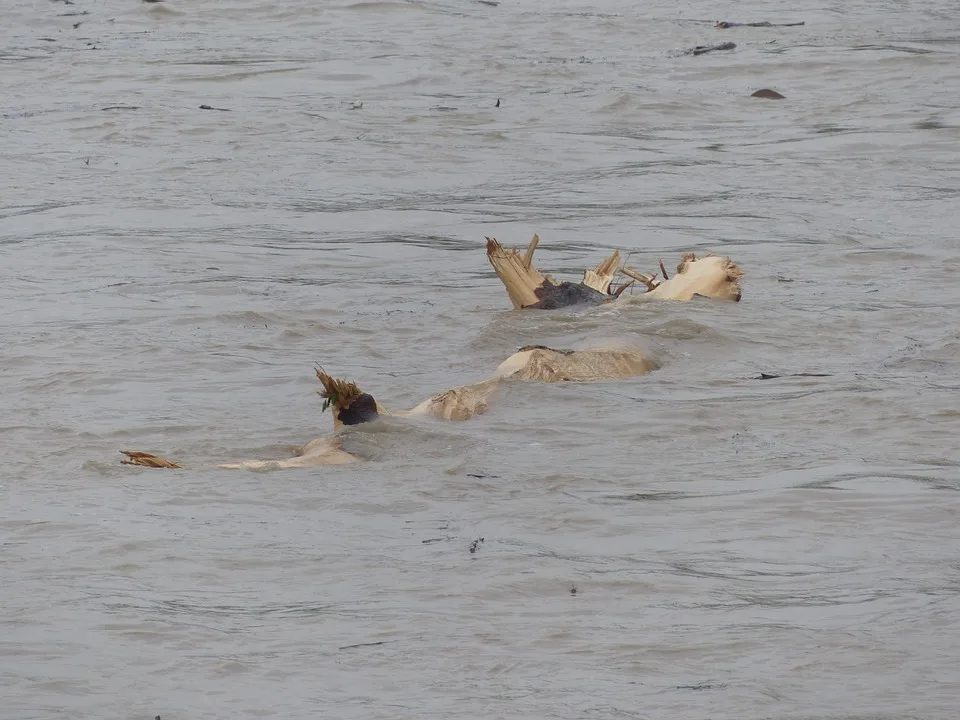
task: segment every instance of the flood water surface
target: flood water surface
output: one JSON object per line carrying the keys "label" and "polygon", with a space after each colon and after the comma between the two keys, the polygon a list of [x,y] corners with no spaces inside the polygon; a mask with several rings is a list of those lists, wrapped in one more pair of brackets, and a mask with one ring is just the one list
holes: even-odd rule
{"label": "flood water surface", "polygon": [[[8,2],[0,35],[0,447],[0,702],[3,718],[532,718],[954,718],[960,653],[960,359],[960,216],[960,23],[950,2],[754,3],[513,2],[103,2]],[[390,409],[410,408],[436,391],[484,379],[519,346],[584,347],[613,340],[641,344],[662,366],[643,378],[579,384],[507,383],[483,415],[462,423],[395,418],[346,430],[343,441],[362,463],[264,473],[215,469],[218,462],[291,456],[301,444],[331,432],[313,366],[352,379]],[[617,247],[639,271],[675,266],[684,251],[729,255],[745,270],[743,302],[651,303],[627,294],[615,307],[516,313],[483,254],[485,235],[520,248],[539,232],[538,267],[570,281]],[[123,448],[174,457],[186,470],[146,470],[118,464]],[[713,27],[714,21],[805,23],[791,28]],[[696,56],[683,51],[724,41],[737,47]],[[764,87],[784,94],[783,101],[749,97]]]}

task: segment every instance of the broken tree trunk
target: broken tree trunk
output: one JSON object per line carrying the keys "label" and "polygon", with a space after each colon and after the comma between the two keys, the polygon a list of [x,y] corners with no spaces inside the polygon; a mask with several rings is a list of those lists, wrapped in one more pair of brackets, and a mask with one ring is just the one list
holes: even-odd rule
{"label": "broken tree trunk", "polygon": [[517,249],[504,249],[495,239],[487,237],[487,257],[507,291],[515,308],[519,309],[535,305],[540,301],[535,291],[547,281],[532,265],[533,254],[539,241],[539,235],[534,235],[529,244],[523,258]]}
{"label": "broken tree trunk", "polygon": [[[709,255],[699,259],[692,253],[684,255],[673,278],[668,278],[662,260],[659,265],[663,278],[658,278],[656,272],[648,275],[620,265],[620,252],[616,251],[606,258],[595,268],[585,270],[581,283],[562,282],[558,283],[550,276],[541,274],[533,265],[532,258],[540,238],[535,234],[523,256],[517,249],[506,249],[494,238],[487,237],[487,257],[507,291],[516,309],[554,309],[582,303],[600,304],[615,300],[635,281],[641,282],[647,290],[638,297],[646,299],[689,300],[698,296],[739,301],[741,296],[740,279],[744,272],[729,258]],[[632,279],[612,292],[612,283],[618,272]]]}
{"label": "broken tree trunk", "polygon": [[517,249],[505,249],[496,239],[487,237],[487,258],[506,289],[515,308],[553,309],[585,302],[599,304],[613,299],[606,290],[619,266],[619,251],[599,264],[596,269],[585,271],[583,283],[562,282],[557,284],[550,276],[543,276],[532,264],[533,255],[540,238],[535,234],[522,258]]}

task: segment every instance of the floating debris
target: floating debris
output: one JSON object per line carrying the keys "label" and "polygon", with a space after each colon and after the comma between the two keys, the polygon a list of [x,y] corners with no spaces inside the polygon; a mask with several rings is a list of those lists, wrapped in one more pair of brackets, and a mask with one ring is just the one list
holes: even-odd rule
{"label": "floating debris", "polygon": [[726,29],[736,27],[761,27],[765,28],[770,27],[793,27],[806,25],[804,21],[791,23],[774,24],[766,21],[751,23],[741,23],[721,21],[716,23],[715,27],[721,29]]}
{"label": "floating debris", "polygon": [[389,641],[379,641],[375,642],[361,643],[339,647],[338,650],[355,649],[355,648],[366,647],[380,646],[385,644]]}
{"label": "floating debris", "polygon": [[544,276],[533,265],[533,256],[539,242],[539,235],[534,235],[523,255],[518,249],[506,249],[494,238],[488,238],[487,253],[489,261],[506,289],[515,309],[553,309],[583,303],[601,304],[615,300],[628,284],[611,293],[614,278],[620,273],[647,286],[647,297],[687,301],[697,294],[715,298],[739,301],[741,297],[741,277],[744,273],[729,257],[705,256],[699,259],[692,253],[685,254],[678,265],[676,274],[670,279],[658,280],[655,275],[644,275],[622,264],[619,251],[615,251],[594,268],[586,270],[580,284],[566,281],[558,283],[549,275]]}
{"label": "floating debris", "polygon": [[764,88],[757,91],[751,94],[751,97],[757,98],[772,99],[785,99],[785,96],[775,91],[770,89]]}
{"label": "floating debris", "polygon": [[821,373],[798,373],[776,374],[763,372],[758,376],[753,377],[752,379],[765,380],[772,379],[776,379],[784,377],[831,377],[831,374]]}
{"label": "floating debris", "polygon": [[182,469],[181,465],[152,454],[144,452],[121,450],[122,454],[126,455],[128,459],[120,461],[123,464],[155,468],[165,468]]}
{"label": "floating debris", "polygon": [[717,51],[733,50],[737,47],[735,43],[731,42],[727,42],[721,44],[709,46],[702,46],[704,45],[697,46],[690,50],[686,51],[686,54],[699,55]]}

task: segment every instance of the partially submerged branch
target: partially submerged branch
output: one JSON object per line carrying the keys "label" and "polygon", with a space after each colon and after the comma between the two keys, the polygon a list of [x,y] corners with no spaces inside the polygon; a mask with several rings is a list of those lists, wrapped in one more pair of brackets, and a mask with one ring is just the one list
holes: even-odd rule
{"label": "partially submerged branch", "polygon": [[655,275],[653,276],[649,276],[645,275],[625,266],[620,269],[622,273],[630,277],[635,281],[640,281],[646,286],[648,291],[655,289],[659,283],[656,279]]}

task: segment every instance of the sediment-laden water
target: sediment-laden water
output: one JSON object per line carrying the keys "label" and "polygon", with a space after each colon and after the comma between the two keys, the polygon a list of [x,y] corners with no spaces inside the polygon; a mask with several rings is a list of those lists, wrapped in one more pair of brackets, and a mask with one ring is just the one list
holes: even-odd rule
{"label": "sediment-laden water", "polygon": [[[11,720],[291,718],[899,718],[954,718],[960,653],[960,288],[960,21],[951,2],[827,3],[443,2],[14,2],[4,7],[0,43],[0,679],[0,716]],[[411,407],[435,391],[482,379],[521,344],[582,347],[610,338],[642,343],[663,365],[645,378],[586,384],[509,384],[486,414],[463,424],[393,419],[347,432],[343,441],[366,461],[348,466],[266,473],[214,470],[216,462],[284,456],[330,430],[312,367],[352,378],[389,408]],[[627,303],[591,310],[515,313],[484,255],[484,235],[521,247],[539,232],[538,266],[568,280],[619,247],[641,271],[675,264],[685,250],[730,255],[746,272],[742,303]],[[181,472],[121,467],[121,447],[157,452],[186,464]],[[714,29],[715,20],[802,22],[802,27]],[[695,56],[682,51],[729,40],[737,48]],[[785,101],[750,98],[761,87],[783,93]]]}

